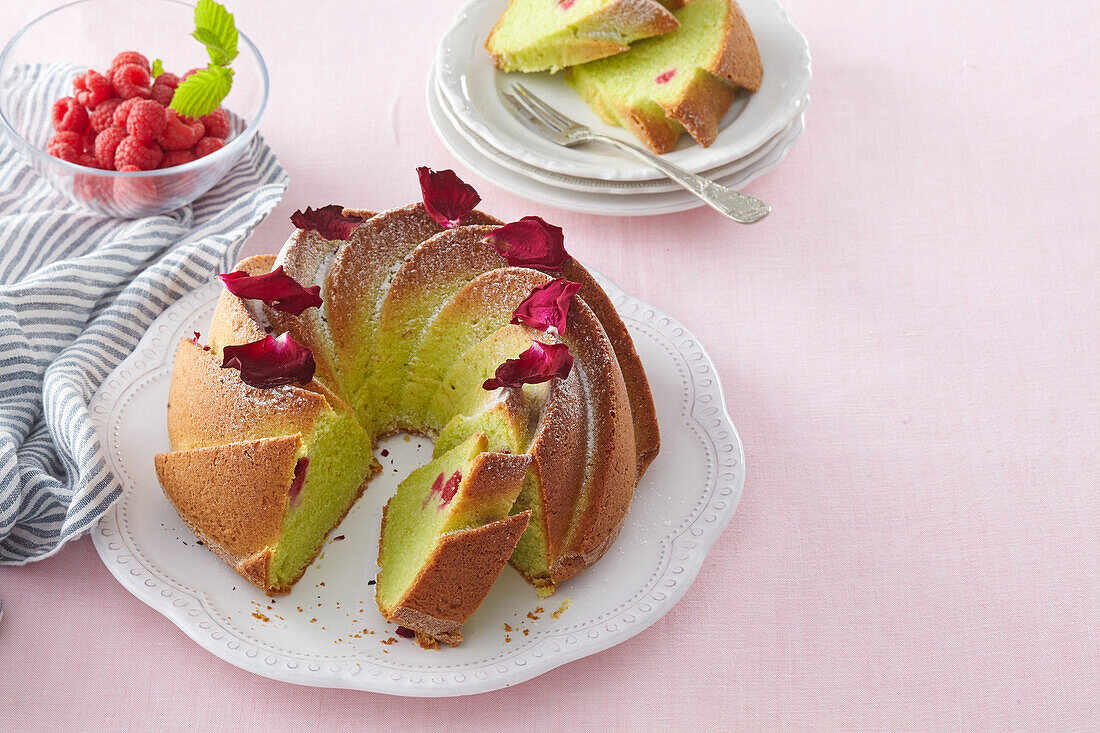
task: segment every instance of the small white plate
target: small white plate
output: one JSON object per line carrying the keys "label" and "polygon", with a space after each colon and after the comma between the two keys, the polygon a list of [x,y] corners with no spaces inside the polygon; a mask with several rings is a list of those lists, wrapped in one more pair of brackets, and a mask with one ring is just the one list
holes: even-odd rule
{"label": "small white plate", "polygon": [[[625,195],[587,190],[576,191],[517,173],[514,169],[524,164],[514,160],[508,168],[499,160],[504,154],[499,151],[491,158],[480,151],[492,148],[473,131],[459,126],[458,120],[450,120],[443,110],[434,85],[430,84],[427,93],[429,117],[441,140],[450,152],[466,164],[471,170],[507,190],[532,201],[562,209],[600,215],[629,216],[659,215],[688,210],[706,205],[700,199],[679,187],[666,192]],[[805,129],[804,114],[807,98],[802,106],[803,112],[771,151],[753,164],[725,178],[716,179],[724,185],[739,189],[758,176],[771,170],[781,162]]]}
{"label": "small white plate", "polygon": [[[574,191],[620,195],[681,191],[682,187],[667,178],[637,181],[611,181],[571,176],[535,167],[498,150],[487,141],[473,133],[468,133],[451,108],[439,85],[435,83],[434,92],[437,103],[455,130],[463,134],[469,142],[479,153],[510,170],[545,184]],[[790,123],[777,135],[747,156],[714,169],[702,172],[703,176],[716,180],[728,178],[741,171],[749,168],[765,157],[786,140],[799,138],[803,126],[805,111],[809,103],[809,96],[800,103],[803,113]],[[434,72],[429,78],[436,79]]]}
{"label": "small white plate", "polygon": [[[563,114],[600,131],[632,143],[638,142],[622,129],[604,124],[565,82],[562,75],[505,73],[495,68],[483,45],[488,33],[507,5],[509,0],[473,0],[458,13],[451,29],[443,36],[436,60],[441,88],[459,121],[493,147],[533,167],[574,177],[619,181],[656,180],[664,175],[639,160],[629,159],[601,146],[589,145],[564,149],[538,136],[517,121],[503,104],[498,92],[508,89],[513,81],[520,81]],[[698,174],[730,163],[751,153],[783,130],[801,111],[800,104],[809,91],[811,64],[807,40],[794,25],[786,11],[773,0],[739,0],[757,41],[764,70],[762,86],[756,93],[741,92],[722,121],[717,138],[709,148],[703,148],[684,134],[675,150],[665,155],[669,161]]]}
{"label": "small white plate", "polygon": [[[91,413],[111,467],[125,489],[121,498],[93,529],[93,542],[104,564],[126,589],[170,620],[209,652],[249,672],[298,684],[428,697],[474,694],[517,684],[561,665],[625,641],[658,620],[681,598],[702,566],[705,555],[734,514],[744,484],[744,456],[739,438],[727,412],[714,366],[694,337],[675,321],[599,278],[631,331],[654,391],[663,449],[639,485],[620,537],[601,562],[562,585],[555,595],[542,601],[517,573],[508,568],[464,628],[465,640],[459,647],[427,651],[400,637],[378,613],[369,579],[374,577],[381,509],[401,478],[430,457],[430,440],[395,437],[383,442],[377,455],[384,467],[290,594],[270,599],[238,576],[196,540],[161,493],[153,468],[153,454],[169,449],[165,425],[165,408],[175,347],[182,336],[207,329],[221,285],[212,282],[180,300],[156,319],[135,350],[105,381],[91,402]],[[555,614],[567,598],[572,606]],[[677,633],[698,633],[685,627]]]}

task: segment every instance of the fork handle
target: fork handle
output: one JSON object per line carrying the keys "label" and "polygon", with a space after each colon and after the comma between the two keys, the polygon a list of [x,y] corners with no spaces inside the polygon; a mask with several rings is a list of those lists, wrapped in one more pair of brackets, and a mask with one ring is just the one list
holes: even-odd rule
{"label": "fork handle", "polygon": [[713,208],[734,221],[749,224],[760,221],[771,212],[771,206],[763,201],[736,191],[704,177],[694,174],[666,161],[650,151],[624,142],[612,137],[593,132],[590,139],[599,140],[632,154],[658,169],[671,179],[698,197]]}

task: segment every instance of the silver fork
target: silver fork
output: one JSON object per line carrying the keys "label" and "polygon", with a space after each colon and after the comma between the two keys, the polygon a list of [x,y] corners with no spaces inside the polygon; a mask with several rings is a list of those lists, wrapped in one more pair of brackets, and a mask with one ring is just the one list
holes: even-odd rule
{"label": "silver fork", "polygon": [[512,87],[514,94],[502,91],[501,95],[514,115],[523,124],[539,135],[567,148],[589,141],[605,143],[632,154],[653,166],[724,215],[740,223],[750,224],[761,220],[771,212],[770,204],[739,192],[674,165],[645,149],[596,132],[556,111],[519,82],[513,82]]}

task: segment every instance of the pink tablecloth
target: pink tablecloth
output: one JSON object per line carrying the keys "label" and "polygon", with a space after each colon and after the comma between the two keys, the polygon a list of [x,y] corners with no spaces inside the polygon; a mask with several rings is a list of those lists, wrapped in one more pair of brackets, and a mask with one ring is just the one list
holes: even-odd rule
{"label": "pink tablecloth", "polygon": [[[549,729],[890,728],[1100,729],[1100,303],[1100,232],[1097,215],[1100,120],[1100,13],[1093,2],[1030,3],[1017,0],[828,3],[788,0],[789,9],[810,40],[816,66],[807,134],[781,167],[747,188],[776,207],[768,221],[747,229],[706,210],[645,219],[600,218],[557,211],[522,201],[461,168],[501,217],[538,213],[564,227],[571,252],[684,322],[711,351],[747,450],[748,479],[740,509],[683,601],[659,623],[628,642],[512,689],[473,698],[427,701],[296,687],[249,675],[213,657],[121,588],[104,569],[86,537],[47,562],[0,570],[0,729],[278,729],[293,718],[320,732],[374,727],[510,729],[536,719]],[[275,84],[263,130],[293,178],[287,197],[247,246],[250,254],[279,247],[295,207],[334,202],[382,208],[417,198],[414,165],[456,165],[429,129],[423,84],[435,45],[458,3],[291,3],[231,2],[239,22],[266,54]],[[9,12],[0,17],[0,36],[9,36],[24,19]]]}

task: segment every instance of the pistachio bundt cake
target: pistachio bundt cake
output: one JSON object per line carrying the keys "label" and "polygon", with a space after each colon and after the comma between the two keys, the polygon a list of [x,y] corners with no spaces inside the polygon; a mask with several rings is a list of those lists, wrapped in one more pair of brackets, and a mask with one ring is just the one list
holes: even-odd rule
{"label": "pistachio bundt cake", "polygon": [[205,347],[196,338],[181,340],[174,365],[168,411],[171,452],[155,456],[155,467],[164,492],[196,535],[245,578],[269,593],[289,591],[379,468],[371,453],[374,440],[399,430],[435,437],[435,458],[404,481],[384,512],[376,599],[384,616],[415,631],[422,645],[459,642],[461,625],[482,599],[508,561],[543,594],[600,559],[622,527],[635,485],[660,448],[656,420],[646,376],[625,326],[599,284],[562,247],[561,230],[531,216],[506,225],[473,209],[481,198],[449,171],[420,170],[424,202],[375,214],[332,206],[295,213],[296,230],[278,254],[247,258],[226,276]]}

